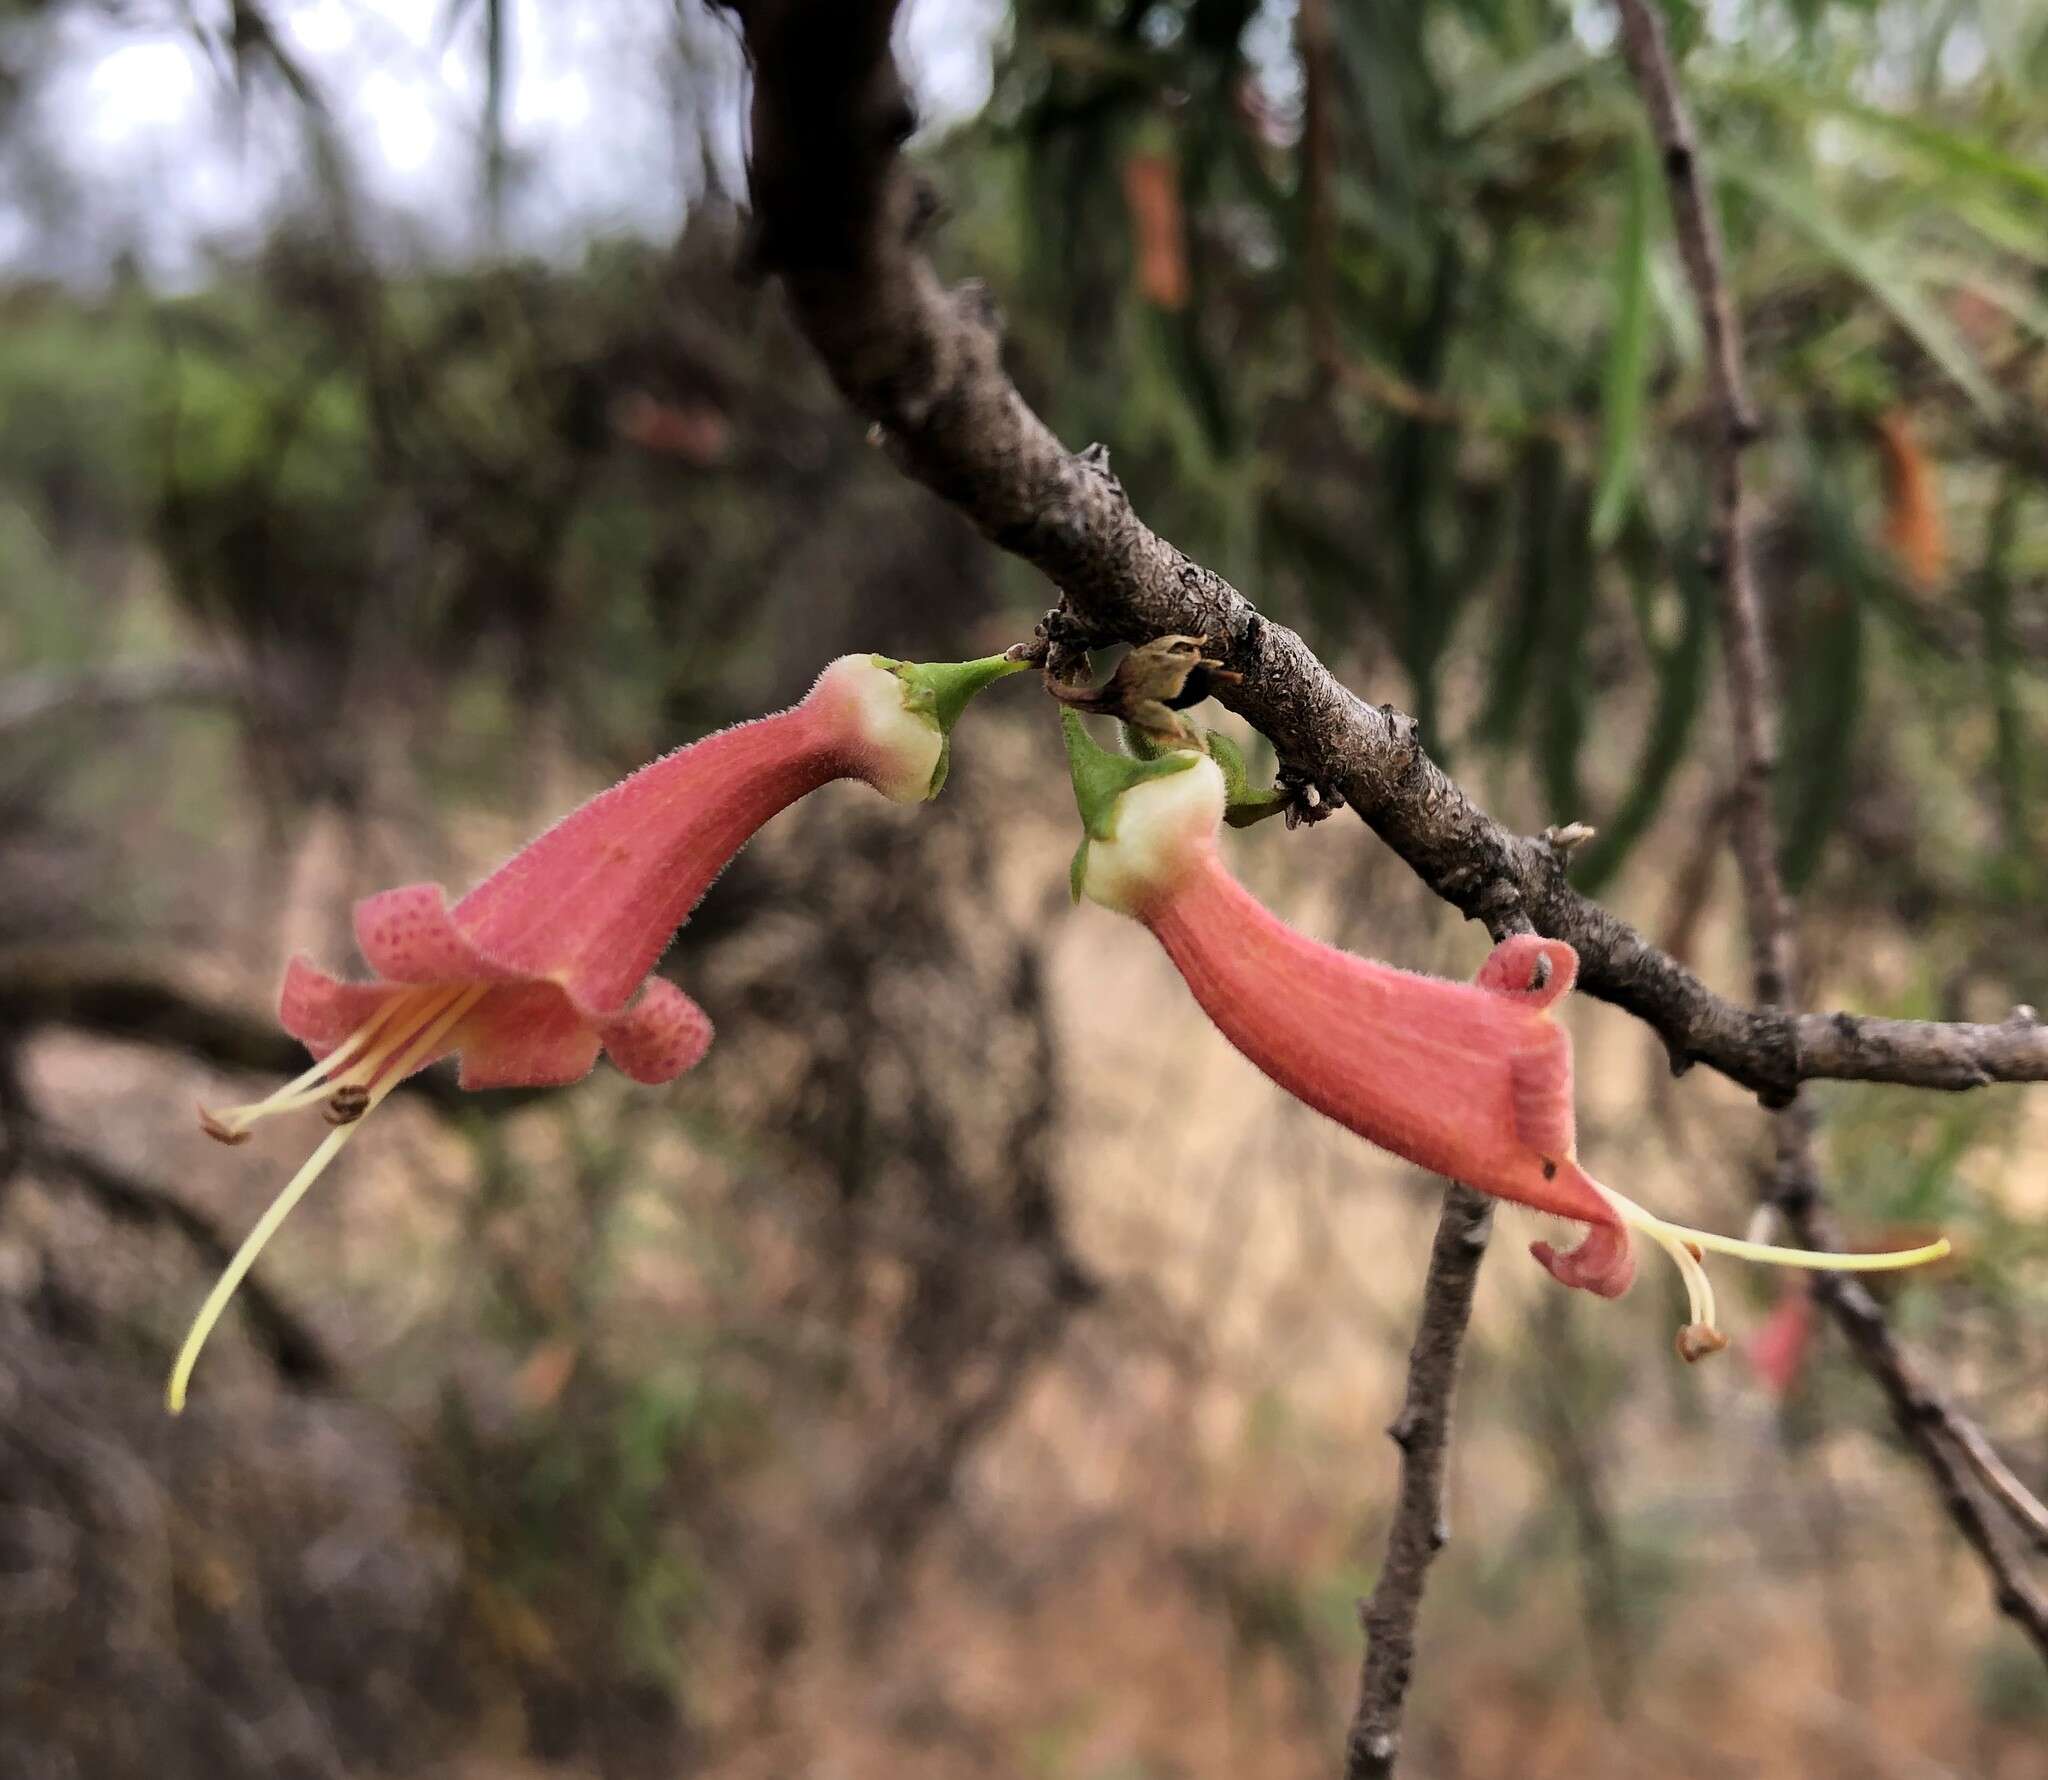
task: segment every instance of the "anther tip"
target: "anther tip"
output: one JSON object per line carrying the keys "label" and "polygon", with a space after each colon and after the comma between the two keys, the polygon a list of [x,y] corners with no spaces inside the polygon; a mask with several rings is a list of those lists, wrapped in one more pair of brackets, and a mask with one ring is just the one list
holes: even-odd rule
{"label": "anther tip", "polygon": [[1688,1364],[1694,1364],[1711,1355],[1725,1350],[1729,1345],[1728,1337],[1709,1324],[1696,1322],[1682,1327],[1677,1333],[1675,1345],[1679,1357]]}
{"label": "anther tip", "polygon": [[323,1107],[323,1117],[329,1125],[338,1127],[352,1123],[364,1116],[370,1106],[370,1095],[367,1089],[358,1085],[349,1085],[336,1090]]}
{"label": "anther tip", "polygon": [[247,1129],[230,1125],[202,1105],[197,1108],[200,1127],[205,1134],[216,1141],[230,1146],[247,1142],[251,1134]]}

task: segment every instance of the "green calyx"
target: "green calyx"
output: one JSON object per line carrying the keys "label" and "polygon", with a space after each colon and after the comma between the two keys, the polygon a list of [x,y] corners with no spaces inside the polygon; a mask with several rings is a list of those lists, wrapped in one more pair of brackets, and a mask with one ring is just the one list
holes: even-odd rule
{"label": "green calyx", "polygon": [[[1251,785],[1243,754],[1234,741],[1218,730],[1201,731],[1205,750],[1217,764],[1224,778],[1226,799],[1224,821],[1234,828],[1244,828],[1285,811],[1287,797],[1274,787],[1256,788]],[[1125,735],[1134,753],[1142,759],[1156,759],[1175,752],[1142,730],[1126,726]]]}
{"label": "green calyx", "polygon": [[1242,752],[1229,737],[1210,729],[1205,734],[1207,750],[1222,771],[1226,790],[1224,821],[1235,829],[1249,827],[1269,817],[1283,813],[1287,806],[1287,796],[1273,786],[1254,788],[1250,783]]}
{"label": "green calyx", "polygon": [[950,731],[969,702],[990,683],[1025,669],[1031,664],[1001,655],[954,663],[914,663],[876,655],[871,658],[874,665],[893,674],[903,685],[904,709],[931,722],[943,739],[926,800],[938,796],[950,767]]}
{"label": "green calyx", "polygon": [[1062,727],[1075,796],[1085,833],[1070,871],[1070,892],[1078,903],[1086,876],[1088,850],[1092,841],[1114,839],[1117,801],[1135,785],[1189,769],[1199,756],[1191,749],[1160,749],[1148,758],[1111,752],[1095,742],[1076,712],[1062,712]]}

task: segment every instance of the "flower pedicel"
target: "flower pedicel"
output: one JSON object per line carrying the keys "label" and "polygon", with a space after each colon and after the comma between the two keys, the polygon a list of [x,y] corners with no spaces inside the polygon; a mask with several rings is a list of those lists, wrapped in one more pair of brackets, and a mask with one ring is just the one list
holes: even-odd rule
{"label": "flower pedicel", "polygon": [[224,1143],[243,1142],[257,1120],[319,1104],[333,1129],[260,1219],[197,1314],[168,1381],[167,1404],[178,1413],[204,1341],[262,1248],[374,1107],[411,1074],[450,1052],[460,1054],[463,1089],[555,1086],[581,1079],[602,1051],[639,1083],[667,1083],[699,1061],[713,1036],[708,1018],[679,987],[649,973],[712,881],[755,832],[786,806],[834,778],[860,778],[896,803],[916,804],[936,795],[946,777],[951,726],[977,690],[1024,665],[998,657],[958,664],[915,664],[856,654],[832,662],[796,707],[722,731],[659,759],[592,799],[530,843],[451,908],[440,885],[418,884],[378,893],[355,905],[355,936],[375,980],[344,983],[296,956],[280,991],[279,1022],[318,1059],[303,1075],[258,1103],[201,1113],[202,1128]]}
{"label": "flower pedicel", "polygon": [[1225,766],[1186,748],[1143,760],[1104,751],[1070,711],[1064,717],[1071,771],[1087,835],[1074,862],[1074,891],[1148,926],[1223,1036],[1281,1087],[1366,1139],[1440,1175],[1583,1225],[1587,1234],[1566,1253],[1535,1241],[1531,1253],[1559,1282],[1612,1298],[1626,1291],[1634,1276],[1631,1231],[1647,1236],[1671,1255],[1686,1282],[1692,1318],[1678,1335],[1678,1352],[1690,1362],[1725,1346],[1700,1251],[1711,1250],[1777,1265],[1847,1272],[1911,1267],[1949,1253],[1946,1240],[1895,1253],[1844,1255],[1775,1247],[1672,1225],[1589,1176],[1576,1159],[1571,1046],[1550,1010],[1573,985],[1578,959],[1569,944],[1532,935],[1511,936],[1493,950],[1470,985],[1401,970],[1310,940],[1266,909],[1226,869],[1216,843],[1229,795]]}

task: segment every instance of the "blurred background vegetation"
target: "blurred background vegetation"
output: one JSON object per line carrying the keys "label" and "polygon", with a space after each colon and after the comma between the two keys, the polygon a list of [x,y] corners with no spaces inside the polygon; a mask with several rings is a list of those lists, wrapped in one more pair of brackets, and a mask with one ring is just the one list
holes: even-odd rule
{"label": "blurred background vegetation", "polygon": [[[792,698],[840,650],[957,657],[1024,637],[1050,593],[897,478],[829,391],[773,292],[741,276],[741,81],[732,29],[691,0],[532,4],[14,2],[0,23],[0,1509],[0,1772],[9,1776],[1011,1774],[1090,1780],[1330,1770],[1392,1487],[1386,1441],[1435,1202],[1431,1185],[1289,1106],[1205,1028],[1139,936],[1064,900],[1073,822],[1043,701],[1013,682],[969,716],[941,803],[910,814],[833,791],[786,815],[719,885],[670,957],[721,1033],[704,1068],[659,1094],[606,1075],[548,1097],[464,1096],[428,1077],[267,1255],[182,1422],[159,1410],[168,1347],[302,1137],[207,1147],[189,1107],[297,1070],[267,1003],[291,947],[343,964],[353,897],[424,876],[462,886],[568,804],[655,752]],[[949,203],[936,251],[1001,294],[1019,383],[1073,445],[1099,438],[1150,521],[1308,635],[1356,688],[1418,713],[1431,749],[1510,823],[1596,823],[1576,875],[1725,989],[1744,983],[1703,530],[1699,354],[1652,154],[1602,6],[1527,0],[919,0],[904,44],[928,110],[915,150]],[[1820,1005],[1988,1019],[2048,997],[2041,748],[2048,688],[2048,16],[2026,0],[1669,0],[1725,216],[1765,439],[1751,462],[1788,729],[1779,802]],[[1409,1742],[1418,1775],[2039,1775],[2048,1679],[1995,1612],[1863,1378],[1825,1338],[1802,1352],[1798,1288],[1743,1281],[1737,1321],[1765,1345],[1694,1373],[1671,1362],[1665,1280],[1612,1307],[1544,1287],[1509,1224],[1482,1286]],[[2048,1474],[2048,1208],[2039,1095],[1819,1091],[1830,1170],[1854,1235],[1943,1227],[1959,1259],[1898,1289],[1895,1314],[2037,1487]],[[1584,1141],[1610,1178],[1685,1219],[1739,1229],[1753,1198],[1760,1121],[1724,1083],[1669,1080],[1648,1032],[1580,1006]],[[1462,976],[1484,947],[1349,821],[1235,841],[1240,869],[1295,920],[1362,950]]]}

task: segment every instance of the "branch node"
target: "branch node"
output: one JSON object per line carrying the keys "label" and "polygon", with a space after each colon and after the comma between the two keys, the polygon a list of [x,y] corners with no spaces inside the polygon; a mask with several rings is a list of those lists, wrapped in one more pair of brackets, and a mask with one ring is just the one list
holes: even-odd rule
{"label": "branch node", "polygon": [[1594,838],[1598,831],[1594,826],[1575,820],[1564,824],[1547,827],[1541,837],[1545,845],[1562,861],[1574,850]]}
{"label": "branch node", "polygon": [[1276,769],[1275,786],[1287,799],[1283,820],[1289,829],[1318,823],[1347,805],[1343,794],[1333,786],[1321,782],[1305,768],[1284,762]]}
{"label": "branch node", "polygon": [[978,277],[964,280],[953,289],[953,300],[956,310],[968,324],[986,334],[992,343],[999,345],[1005,326],[1003,311],[988,283]]}
{"label": "branch node", "polygon": [[1120,480],[1111,468],[1109,448],[1099,442],[1094,442],[1073,456],[1072,462],[1075,468],[1100,485],[1102,492],[1123,509],[1129,509],[1128,496]]}

